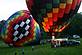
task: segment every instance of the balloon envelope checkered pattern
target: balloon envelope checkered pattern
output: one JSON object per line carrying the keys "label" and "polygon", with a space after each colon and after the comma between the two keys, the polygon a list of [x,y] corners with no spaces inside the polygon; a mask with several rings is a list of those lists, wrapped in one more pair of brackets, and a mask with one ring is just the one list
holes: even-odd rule
{"label": "balloon envelope checkered pattern", "polygon": [[35,20],[33,18],[30,13],[26,10],[22,10],[20,11],[19,11],[10,16],[9,18],[5,23],[4,27],[2,31],[2,36],[5,42],[6,43],[11,46],[23,46],[23,45],[28,43],[31,42],[36,41],[37,43],[40,39],[41,34],[40,36],[40,30],[39,26]]}
{"label": "balloon envelope checkered pattern", "polygon": [[26,0],[27,6],[29,9],[31,13],[37,22],[43,27],[46,32],[52,31],[53,32],[60,32],[65,29],[68,25],[69,24],[69,20],[73,15],[77,13],[78,10],[81,3],[81,0]]}

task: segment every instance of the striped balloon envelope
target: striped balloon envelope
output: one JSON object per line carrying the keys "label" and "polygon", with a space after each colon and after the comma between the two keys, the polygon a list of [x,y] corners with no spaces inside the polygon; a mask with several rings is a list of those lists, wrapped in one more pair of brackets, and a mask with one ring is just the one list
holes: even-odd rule
{"label": "striped balloon envelope", "polygon": [[41,37],[40,32],[40,28],[36,21],[35,21],[29,12],[30,11],[24,10],[20,10],[22,11],[19,11],[10,16],[9,18],[5,23],[4,27],[2,31],[2,38],[4,39],[5,43],[6,43],[11,46],[18,46],[16,47],[23,46],[24,45],[32,42],[39,43],[40,37]]}
{"label": "striped balloon envelope", "polygon": [[81,0],[26,0],[27,6],[31,13],[35,19],[39,24],[39,25],[43,27],[46,32],[60,32],[66,28],[69,24],[70,22],[69,21],[72,16],[77,13],[78,10],[80,6],[81,2]]}

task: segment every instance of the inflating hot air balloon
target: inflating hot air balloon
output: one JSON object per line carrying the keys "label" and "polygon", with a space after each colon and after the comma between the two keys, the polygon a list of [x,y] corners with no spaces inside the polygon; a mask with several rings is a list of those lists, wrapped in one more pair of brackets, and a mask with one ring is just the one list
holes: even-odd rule
{"label": "inflating hot air balloon", "polygon": [[61,32],[63,30],[69,25],[70,21],[69,21],[72,16],[77,13],[78,10],[80,6],[81,2],[81,0],[26,0],[27,6],[31,13],[35,19],[39,24],[41,26],[42,26],[45,31],[46,32],[50,32],[48,33],[55,32]]}
{"label": "inflating hot air balloon", "polygon": [[39,26],[35,20],[33,18],[30,13],[26,10],[22,10],[20,11],[19,11],[10,16],[8,20],[6,21],[4,26],[2,30],[2,35],[1,33],[3,40],[4,38],[5,43],[6,43],[11,46],[18,46],[16,47],[22,46],[29,43],[33,44],[34,43],[39,43],[41,35],[40,34],[40,30]]}

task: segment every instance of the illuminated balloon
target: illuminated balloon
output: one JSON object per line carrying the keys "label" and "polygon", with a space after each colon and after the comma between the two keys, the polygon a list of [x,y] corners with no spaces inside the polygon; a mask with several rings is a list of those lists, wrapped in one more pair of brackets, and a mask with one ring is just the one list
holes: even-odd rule
{"label": "illuminated balloon", "polygon": [[4,39],[5,43],[6,43],[11,46],[24,46],[22,45],[27,44],[33,42],[34,42],[38,43],[40,39],[41,35],[40,34],[40,30],[39,26],[35,20],[33,18],[30,13],[26,10],[23,10],[19,11],[15,13],[11,16],[9,18],[5,23],[4,27],[2,31],[2,38]]}
{"label": "illuminated balloon", "polygon": [[70,21],[69,17],[70,18],[75,14],[76,14],[78,10],[81,3],[81,0],[26,0],[27,6],[31,13],[35,19],[39,24],[39,25],[43,27],[46,32],[60,32],[66,28],[69,24],[69,19]]}

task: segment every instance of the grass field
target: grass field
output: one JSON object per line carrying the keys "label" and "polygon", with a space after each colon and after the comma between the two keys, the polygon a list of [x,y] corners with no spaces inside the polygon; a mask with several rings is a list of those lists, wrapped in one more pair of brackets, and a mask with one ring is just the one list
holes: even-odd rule
{"label": "grass field", "polygon": [[24,55],[82,55],[82,38],[81,41],[81,45],[80,46],[68,47],[63,47],[55,48],[51,48],[50,44],[44,44],[43,46],[39,45],[35,46],[35,48],[33,52],[31,46],[24,47],[18,48],[13,48],[15,47],[11,48],[13,47],[9,47],[2,42],[0,40],[0,55],[15,55],[15,52],[17,52],[17,55],[22,55],[22,49],[24,49]]}

